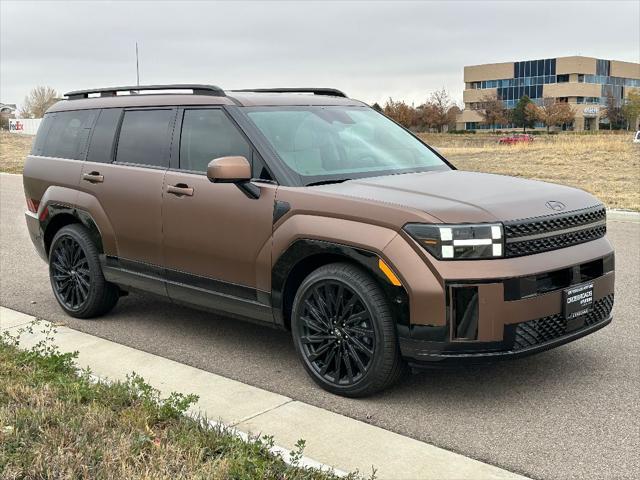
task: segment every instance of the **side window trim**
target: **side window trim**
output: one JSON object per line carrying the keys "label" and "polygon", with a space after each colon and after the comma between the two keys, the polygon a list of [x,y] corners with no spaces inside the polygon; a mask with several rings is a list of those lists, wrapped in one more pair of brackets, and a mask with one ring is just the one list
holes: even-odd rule
{"label": "side window trim", "polygon": [[159,170],[168,170],[171,166],[171,139],[164,146],[165,153],[167,156],[168,166],[160,166],[131,162],[121,162],[117,161],[117,152],[120,139],[122,126],[126,113],[132,111],[170,111],[174,114],[170,119],[166,137],[171,138],[176,120],[176,116],[178,108],[174,106],[166,107],[155,107],[136,107],[124,108],[121,114],[117,127],[115,139],[112,152],[113,158],[111,163],[118,165],[140,167]]}

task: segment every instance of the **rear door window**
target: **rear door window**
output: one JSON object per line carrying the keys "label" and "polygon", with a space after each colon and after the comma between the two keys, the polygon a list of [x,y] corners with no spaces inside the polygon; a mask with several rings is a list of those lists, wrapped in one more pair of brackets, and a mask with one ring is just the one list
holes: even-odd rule
{"label": "rear door window", "polygon": [[184,113],[180,143],[180,169],[201,172],[205,172],[210,161],[216,158],[227,156],[244,156],[250,163],[252,159],[252,148],[248,142],[222,110],[218,109],[186,109]]}
{"label": "rear door window", "polygon": [[169,164],[168,146],[175,110],[171,109],[160,109],[158,110],[135,110],[125,111],[118,140],[116,156],[116,162],[137,164],[164,168],[168,168]]}
{"label": "rear door window", "polygon": [[97,114],[97,110],[80,110],[76,111],[57,112],[51,115],[50,125],[43,144],[35,147],[41,151],[40,155],[51,157],[55,157],[69,159],[84,160],[86,154],[89,135]]}

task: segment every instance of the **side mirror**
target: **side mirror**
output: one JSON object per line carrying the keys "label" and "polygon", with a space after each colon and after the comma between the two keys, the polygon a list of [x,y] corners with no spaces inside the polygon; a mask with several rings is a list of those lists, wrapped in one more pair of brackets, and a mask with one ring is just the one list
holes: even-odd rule
{"label": "side mirror", "polygon": [[207,169],[207,176],[210,181],[214,183],[234,183],[248,198],[255,199],[259,198],[261,192],[259,187],[251,183],[251,167],[245,156],[229,156],[217,158],[209,162]]}
{"label": "side mirror", "polygon": [[251,168],[249,163],[245,157],[241,156],[229,156],[217,158],[209,162],[207,169],[207,177],[211,182],[220,183],[235,183],[248,182],[251,178]]}

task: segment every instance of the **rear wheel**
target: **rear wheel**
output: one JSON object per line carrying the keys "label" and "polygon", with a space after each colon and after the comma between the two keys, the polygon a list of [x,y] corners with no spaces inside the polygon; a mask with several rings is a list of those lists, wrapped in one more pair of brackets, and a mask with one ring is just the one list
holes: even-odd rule
{"label": "rear wheel", "polygon": [[292,313],[292,333],[297,353],[310,376],[324,389],[337,394],[354,397],[370,395],[391,385],[400,377],[404,370],[404,363],[400,356],[396,338],[395,326],[387,300],[377,283],[363,270],[350,264],[337,263],[324,266],[311,273],[302,283],[295,297]]}
{"label": "rear wheel", "polygon": [[52,241],[49,256],[49,271],[52,288],[57,301],[66,313],[72,316],[80,318],[89,318],[104,314],[111,310],[117,302],[119,297],[119,290],[117,286],[108,282],[104,278],[99,260],[97,249],[84,226],[73,224],[64,227],[57,232]]}

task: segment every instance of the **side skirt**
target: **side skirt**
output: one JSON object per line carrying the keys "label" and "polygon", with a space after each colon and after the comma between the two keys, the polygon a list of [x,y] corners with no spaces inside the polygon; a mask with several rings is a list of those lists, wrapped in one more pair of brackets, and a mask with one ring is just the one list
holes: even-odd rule
{"label": "side skirt", "polygon": [[131,289],[148,292],[166,297],[177,303],[196,307],[223,315],[227,314],[247,320],[273,326],[274,320],[269,294],[253,288],[186,273],[157,266],[110,256],[101,255],[101,261],[105,279],[120,286],[124,289]]}

